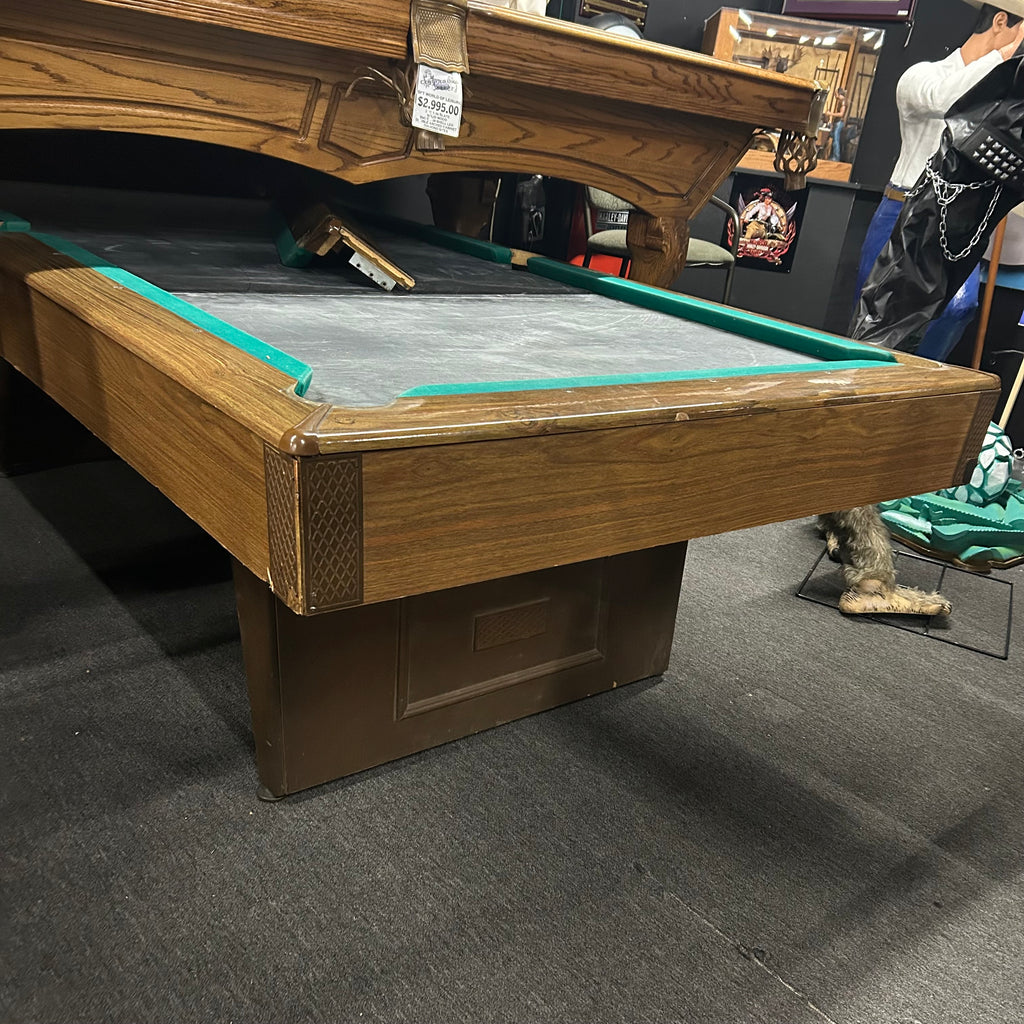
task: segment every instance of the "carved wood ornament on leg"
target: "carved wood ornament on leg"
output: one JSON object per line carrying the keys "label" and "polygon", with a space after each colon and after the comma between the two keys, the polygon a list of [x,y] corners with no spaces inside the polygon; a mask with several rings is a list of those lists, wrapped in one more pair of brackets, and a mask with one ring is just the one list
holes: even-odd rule
{"label": "carved wood ornament on leg", "polygon": [[627,244],[630,251],[631,262],[629,277],[640,282],[658,287],[669,288],[684,268],[686,259],[690,230],[688,220],[681,218],[652,216],[639,210],[632,210],[629,215],[627,230]]}

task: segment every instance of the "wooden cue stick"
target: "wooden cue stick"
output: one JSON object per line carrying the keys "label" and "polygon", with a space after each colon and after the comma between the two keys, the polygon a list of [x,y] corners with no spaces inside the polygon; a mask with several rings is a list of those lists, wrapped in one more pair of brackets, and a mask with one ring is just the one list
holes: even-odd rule
{"label": "wooden cue stick", "polygon": [[998,425],[1000,429],[1004,429],[1011,413],[1024,380],[1024,355],[1022,355],[1022,360],[999,420]]}
{"label": "wooden cue stick", "polygon": [[1005,216],[996,229],[993,240],[992,255],[989,264],[989,271],[981,307],[973,357],[971,365],[973,369],[979,369],[983,352],[983,348],[989,320],[998,271],[1000,257],[1007,225],[1007,220]]}

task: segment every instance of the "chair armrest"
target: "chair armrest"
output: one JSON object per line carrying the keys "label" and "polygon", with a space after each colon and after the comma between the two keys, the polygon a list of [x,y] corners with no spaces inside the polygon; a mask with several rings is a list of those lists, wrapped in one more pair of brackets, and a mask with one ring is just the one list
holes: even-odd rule
{"label": "chair armrest", "polygon": [[739,215],[737,211],[727,203],[713,194],[710,198],[710,203],[726,214],[733,224],[733,233],[732,242],[729,248],[734,259],[737,255],[740,237],[740,224]]}

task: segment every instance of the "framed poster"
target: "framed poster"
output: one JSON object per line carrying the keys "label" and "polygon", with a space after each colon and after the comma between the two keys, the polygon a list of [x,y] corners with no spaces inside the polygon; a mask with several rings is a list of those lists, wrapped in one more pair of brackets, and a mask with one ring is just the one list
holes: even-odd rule
{"label": "framed poster", "polygon": [[[784,189],[782,181],[778,179],[767,179],[758,175],[736,173],[733,180],[730,203],[739,215],[740,236],[736,256],[736,265],[786,274],[791,270],[806,202],[807,189],[791,193]],[[731,248],[733,241],[733,223],[729,219],[723,233],[722,247]]]}
{"label": "framed poster", "polygon": [[902,21],[912,21],[916,0],[783,0],[782,13],[787,15],[838,20],[848,20],[853,19],[875,21],[883,20]]}

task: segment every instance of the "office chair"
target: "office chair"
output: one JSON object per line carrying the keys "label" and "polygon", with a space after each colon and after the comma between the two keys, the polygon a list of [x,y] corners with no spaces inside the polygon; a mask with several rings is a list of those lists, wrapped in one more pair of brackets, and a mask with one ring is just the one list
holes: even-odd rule
{"label": "office chair", "polygon": [[[586,186],[585,212],[588,237],[583,265],[588,267],[594,254],[611,256],[620,260],[619,276],[626,277],[630,256],[626,241],[626,227],[631,204],[605,191],[591,186]],[[726,274],[722,300],[723,304],[730,304],[734,270],[740,235],[739,217],[737,211],[713,194],[709,201],[729,217],[733,224],[732,243],[729,249],[703,239],[690,237],[688,244],[685,267],[720,267]]]}

